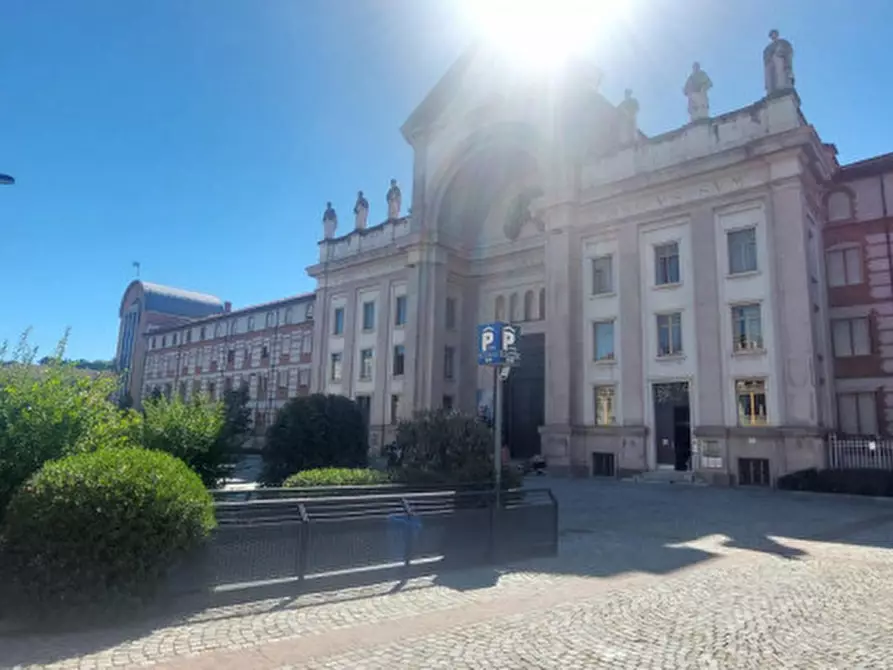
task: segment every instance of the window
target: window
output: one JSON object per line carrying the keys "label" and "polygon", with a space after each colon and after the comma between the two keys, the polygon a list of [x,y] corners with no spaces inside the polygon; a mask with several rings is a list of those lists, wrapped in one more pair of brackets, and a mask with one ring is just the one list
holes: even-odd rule
{"label": "window", "polygon": [[835,357],[839,358],[869,355],[871,351],[869,324],[868,317],[844,320],[831,320],[833,345]]}
{"label": "window", "polygon": [[593,323],[593,350],[594,360],[599,361],[610,361],[614,360],[614,321],[604,321]]}
{"label": "window", "polygon": [[227,364],[231,365],[235,363],[235,350],[230,348],[227,352]]}
{"label": "window", "polygon": [[369,348],[360,351],[360,379],[368,380],[372,378],[373,370],[373,349]]}
{"label": "window", "polygon": [[764,380],[736,380],[736,393],[738,409],[738,420],[740,425],[767,425],[766,385]]}
{"label": "window", "polygon": [[858,393],[842,393],[837,395],[838,428],[840,432],[850,435],[877,435],[878,431],[877,420],[877,400],[875,392],[860,392]]}
{"label": "window", "polygon": [[727,233],[729,274],[738,274],[757,271],[756,229],[752,227]]}
{"label": "window", "polygon": [[278,370],[276,374],[277,389],[281,392],[287,392],[287,389],[289,381],[289,370]]}
{"label": "window", "polygon": [[447,298],[445,308],[445,324],[447,329],[452,330],[456,329],[456,302],[455,298]]}
{"label": "window", "polygon": [[284,323],[287,325],[292,323],[293,317],[293,312],[291,307],[287,308],[286,308],[284,316]]}
{"label": "window", "polygon": [[613,292],[612,255],[591,259],[592,279],[592,294],[595,295],[609,294]]}
{"label": "window", "polygon": [[250,332],[254,330],[255,325],[255,321],[253,316],[249,316],[247,322],[247,330]]}
{"label": "window", "polygon": [[275,326],[276,316],[276,312],[267,312],[265,319],[266,327],[269,328]]}
{"label": "window", "polygon": [[860,248],[855,247],[847,249],[830,251],[827,254],[827,265],[828,287],[835,287],[860,284],[862,279],[861,252]]}
{"label": "window", "polygon": [[263,363],[264,359],[268,359],[269,357],[269,349],[267,345],[262,345],[261,358]]}
{"label": "window", "polygon": [[309,368],[303,368],[298,371],[298,385],[301,387],[308,387],[310,384],[310,372],[311,372]]}
{"label": "window", "polygon": [[156,347],[156,339],[157,338],[153,337],[151,339],[151,349],[155,349]]}
{"label": "window", "polygon": [[494,315],[496,321],[503,321],[505,318],[505,297],[500,295],[496,297],[495,304]]}
{"label": "window", "polygon": [[447,346],[444,350],[444,375],[445,379],[454,379],[455,352],[455,347]]}
{"label": "window", "polygon": [[210,400],[215,401],[217,400],[216,390],[216,386],[215,382],[208,382],[208,393]]}
{"label": "window", "polygon": [[200,332],[199,337],[202,342],[206,339],[206,328],[207,327],[203,326],[200,328]]}
{"label": "window", "polygon": [[333,327],[333,335],[342,335],[344,331],[344,307],[339,307],[334,310]]}
{"label": "window", "polygon": [[375,301],[368,301],[363,303],[362,308],[362,327],[364,331],[370,331],[375,329]]}
{"label": "window", "polygon": [[393,356],[392,374],[396,377],[404,375],[405,357],[405,348],[403,344],[394,345]]}
{"label": "window", "polygon": [[313,320],[314,316],[314,304],[315,303],[311,302],[307,304],[305,311],[305,320]]}
{"label": "window", "polygon": [[509,311],[508,318],[510,323],[517,321],[518,315],[518,297],[517,293],[512,293],[509,300]]}
{"label": "window", "polygon": [[313,347],[313,338],[312,331],[306,330],[302,338],[302,354],[311,354]]}
{"label": "window", "polygon": [[656,285],[668,285],[680,283],[679,252],[678,243],[673,242],[655,246],[655,281]]}
{"label": "window", "polygon": [[163,336],[162,339],[162,348],[165,348],[167,345],[167,340],[166,336]]}
{"label": "window", "polygon": [[524,321],[532,321],[534,317],[534,292],[531,290],[527,290],[524,295],[523,312],[523,317]]}
{"label": "window", "polygon": [[538,311],[540,320],[544,320],[546,317],[546,293],[545,288],[541,288],[539,292],[539,298]]}
{"label": "window", "polygon": [[172,336],[172,345],[175,346],[178,344],[178,334],[176,333],[175,332]]}
{"label": "window", "polygon": [[330,359],[330,377],[333,382],[340,382],[342,375],[342,353],[332,353]]}
{"label": "window", "polygon": [[221,337],[223,332],[222,324],[218,323],[214,325],[214,337],[217,338]]}
{"label": "window", "polygon": [[596,386],[594,389],[594,416],[596,425],[612,425],[616,423],[615,412],[615,388],[612,386]]}
{"label": "window", "polygon": [[850,195],[845,191],[835,191],[828,196],[827,203],[828,215],[829,221],[840,221],[852,218],[852,203]]}
{"label": "window", "polygon": [[657,315],[658,356],[669,356],[683,354],[681,323],[681,313],[677,313]]}
{"label": "window", "polygon": [[407,298],[404,294],[396,297],[395,304],[395,317],[394,326],[402,326],[406,324],[407,318]]}
{"label": "window", "polygon": [[233,388],[233,378],[231,377],[227,377],[224,381],[224,393],[228,393],[232,392]]}
{"label": "window", "polygon": [[186,343],[191,343],[192,341],[192,331],[191,329],[186,331],[185,335],[185,339]]}
{"label": "window", "polygon": [[201,393],[201,380],[193,380],[192,397],[198,397]]}
{"label": "window", "polygon": [[392,425],[398,423],[400,412],[400,395],[393,394],[395,395],[391,395],[390,402],[390,422]]}
{"label": "window", "polygon": [[269,387],[268,378],[266,375],[259,375],[257,382],[257,395],[258,399],[266,399],[267,397]]}
{"label": "window", "polygon": [[732,306],[732,318],[733,346],[735,351],[745,351],[762,350],[764,345],[761,324],[761,306],[756,304]]}
{"label": "window", "polygon": [[442,406],[444,410],[449,411],[453,410],[453,397],[450,395],[444,395],[442,398]]}

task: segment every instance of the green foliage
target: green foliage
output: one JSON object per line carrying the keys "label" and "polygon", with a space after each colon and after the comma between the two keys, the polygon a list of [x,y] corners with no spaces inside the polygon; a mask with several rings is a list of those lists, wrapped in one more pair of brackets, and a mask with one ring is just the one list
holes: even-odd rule
{"label": "green foliage", "polygon": [[266,442],[263,452],[264,466],[260,481],[268,485],[277,485],[292,473],[317,468],[361,468],[367,465],[367,437],[364,419],[361,411],[355,402],[346,397],[335,395],[314,394],[306,397],[292,399],[280,409],[274,422],[267,431]]}
{"label": "green foliage", "polygon": [[[116,377],[85,374],[62,362],[66,339],[60,342],[55,356],[49,358],[44,366],[35,366],[36,349],[28,344],[28,334],[26,330],[13,353],[12,359],[0,368],[0,517],[15,489],[49,460],[102,447],[117,447],[132,446],[138,431],[139,417],[132,412],[121,412],[108,400],[117,388]],[[0,346],[0,356],[5,356],[6,348]]]}
{"label": "green foliage", "polygon": [[249,394],[247,386],[243,386],[237,389],[225,393],[223,401],[225,422],[224,427],[224,437],[233,449],[240,446],[250,434],[252,423],[251,419],[252,413],[248,406]]}
{"label": "green foliage", "polygon": [[387,473],[377,470],[362,468],[319,468],[298,472],[288,477],[283,483],[283,487],[296,487],[351,486],[366,486],[386,484],[390,482],[390,478]]}
{"label": "green foliage", "polygon": [[[76,369],[97,371],[98,372],[115,372],[115,365],[114,361],[108,360],[97,360],[89,361],[85,359],[81,359],[73,360],[65,359],[63,363],[71,366]],[[42,357],[37,364],[41,365],[48,365],[54,360],[53,357]]]}
{"label": "green foliage", "polygon": [[186,403],[177,396],[170,400],[163,396],[148,400],[144,403],[141,442],[145,448],[169,453],[182,460],[199,475],[207,487],[215,487],[225,475],[233,453],[233,448],[226,430],[226,420],[223,403],[215,403],[206,398],[196,398]]}
{"label": "green foliage", "polygon": [[412,484],[431,483],[476,483],[493,482],[493,433],[486,423],[477,416],[439,409],[417,413],[413,419],[400,422],[389,460],[395,479]]}
{"label": "green foliage", "polygon": [[201,542],[214,526],[213,502],[198,477],[184,463],[167,454],[135,447],[78,454],[48,463],[19,489],[9,504],[4,528],[7,569],[23,594],[44,604],[108,602],[110,597],[144,595],[177,556]]}

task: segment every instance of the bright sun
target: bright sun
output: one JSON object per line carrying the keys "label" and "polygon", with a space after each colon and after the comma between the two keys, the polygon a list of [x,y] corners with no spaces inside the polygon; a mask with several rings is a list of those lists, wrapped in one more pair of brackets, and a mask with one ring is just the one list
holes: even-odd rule
{"label": "bright sun", "polygon": [[586,50],[598,37],[614,27],[627,2],[623,0],[464,0],[464,10],[474,27],[487,41],[508,54],[513,60],[523,62],[526,67],[551,68],[563,63],[570,57]]}

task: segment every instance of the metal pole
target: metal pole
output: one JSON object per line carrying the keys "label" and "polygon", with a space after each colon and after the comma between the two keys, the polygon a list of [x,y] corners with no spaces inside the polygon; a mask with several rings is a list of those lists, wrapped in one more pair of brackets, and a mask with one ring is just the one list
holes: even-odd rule
{"label": "metal pole", "polygon": [[495,384],[496,384],[494,403],[494,459],[495,481],[495,499],[497,508],[500,503],[501,484],[502,436],[502,401],[503,383],[502,378],[497,368]]}

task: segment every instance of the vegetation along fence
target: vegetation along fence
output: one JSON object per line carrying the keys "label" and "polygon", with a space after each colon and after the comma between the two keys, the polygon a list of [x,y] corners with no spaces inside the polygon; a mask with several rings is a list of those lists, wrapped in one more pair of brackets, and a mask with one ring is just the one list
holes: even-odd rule
{"label": "vegetation along fence", "polygon": [[239,589],[292,582],[319,588],[333,580],[341,587],[386,580],[395,575],[433,574],[442,570],[556,554],[558,542],[558,509],[555,497],[548,488],[503,491],[497,507],[493,491],[469,490],[356,493],[356,489],[375,489],[379,487],[358,487],[333,495],[315,488],[310,496],[307,489],[265,489],[242,500],[226,501],[227,495],[219,493],[215,508],[219,525],[206,545],[175,569],[168,583],[172,594]]}
{"label": "vegetation along fence", "polygon": [[828,467],[833,470],[844,469],[872,469],[893,470],[893,439],[887,438],[861,437],[842,437],[832,435],[827,440],[828,455]]}

